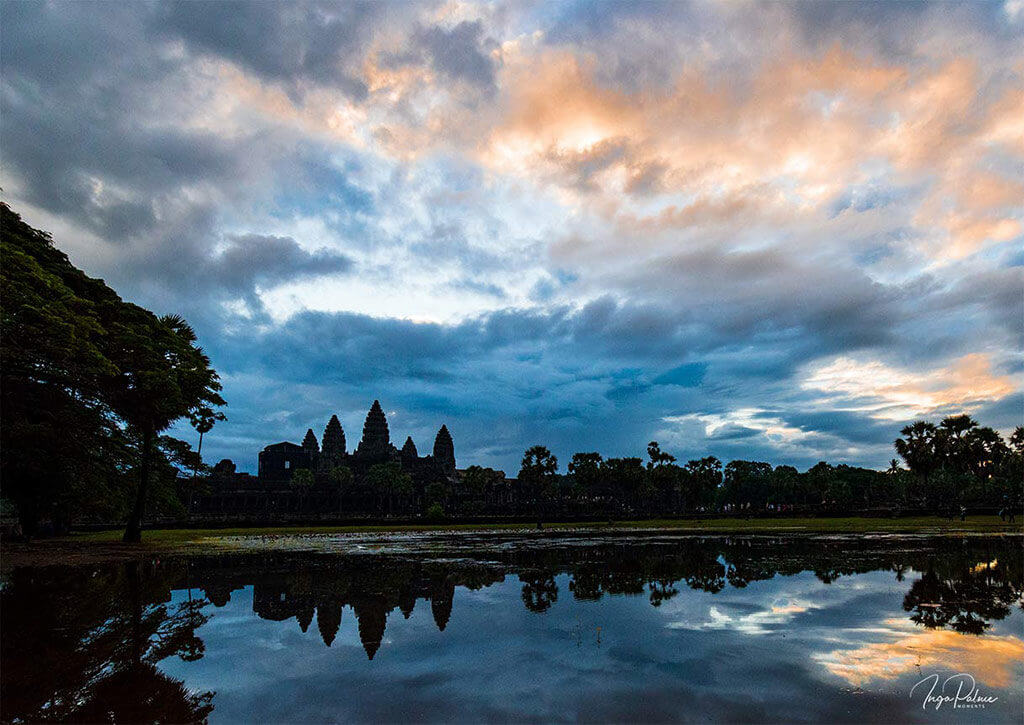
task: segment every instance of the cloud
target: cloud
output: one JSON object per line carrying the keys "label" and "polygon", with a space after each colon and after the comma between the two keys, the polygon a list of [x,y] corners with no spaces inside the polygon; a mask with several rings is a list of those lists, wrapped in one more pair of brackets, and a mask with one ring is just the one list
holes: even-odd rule
{"label": "cloud", "polygon": [[233,2],[209,2],[198,5],[185,2],[169,2],[160,5],[152,20],[154,31],[179,40],[195,52],[229,60],[267,80],[285,83],[291,91],[301,91],[309,84],[330,86],[358,99],[364,98],[368,91],[359,67],[385,14],[379,3],[355,2],[345,4],[310,2],[288,4],[268,3],[241,4]]}
{"label": "cloud", "polygon": [[257,286],[266,287],[285,281],[349,272],[353,265],[352,260],[347,256],[325,249],[310,253],[301,248],[295,240],[288,237],[266,236],[253,234],[231,236],[226,246],[201,268],[208,277],[209,283],[214,289],[228,294],[235,293],[245,296],[252,296]]}
{"label": "cloud", "polygon": [[1014,680],[1014,670],[1024,653],[1024,642],[1014,635],[1002,636],[972,637],[950,630],[907,631],[907,623],[903,620],[887,620],[889,641],[867,644],[851,649],[841,649],[813,656],[831,673],[858,687],[880,680],[893,679],[909,671],[927,672],[936,668],[945,668],[949,662],[956,662],[959,671],[970,673],[979,683],[995,688],[1008,688]]}
{"label": "cloud", "polygon": [[429,59],[431,66],[439,73],[451,80],[468,82],[484,89],[493,89],[495,78],[493,61],[487,53],[488,46],[494,46],[493,41],[487,42],[484,37],[485,29],[480,21],[463,21],[451,28],[436,26],[419,29],[413,36],[413,41]]}
{"label": "cloud", "polygon": [[321,425],[335,409],[357,430],[368,401],[380,396],[396,414],[396,427],[423,439],[447,421],[461,460],[515,468],[525,446],[545,442],[563,458],[580,449],[635,455],[654,437],[682,458],[707,454],[806,465],[821,459],[884,466],[900,426],[910,418],[970,410],[1004,428],[1019,421],[1020,264],[1024,182],[1024,29],[1015,3],[791,4],[411,4],[53,3],[6,6],[0,88],[4,197],[35,225],[51,230],[74,262],[143,306],[187,315],[225,379],[231,418],[209,437],[209,452],[252,466],[258,447]]}
{"label": "cloud", "polygon": [[[779,629],[779,625],[786,625],[799,615],[815,607],[806,602],[793,601],[771,605],[768,609],[740,615],[735,615],[724,612],[715,606],[709,607],[708,620],[695,628],[714,630],[727,630],[749,635],[761,635],[768,634]],[[693,628],[690,624],[672,623],[669,628]]]}
{"label": "cloud", "polygon": [[806,390],[819,391],[826,396],[821,402],[833,406],[850,406],[854,410],[866,411],[874,418],[897,420],[940,415],[945,410],[973,411],[984,403],[1000,400],[1016,391],[1015,383],[1009,376],[993,374],[990,357],[981,352],[962,357],[949,366],[929,371],[914,371],[895,368],[878,361],[863,362],[843,357],[824,364],[816,364],[807,371],[802,386]]}

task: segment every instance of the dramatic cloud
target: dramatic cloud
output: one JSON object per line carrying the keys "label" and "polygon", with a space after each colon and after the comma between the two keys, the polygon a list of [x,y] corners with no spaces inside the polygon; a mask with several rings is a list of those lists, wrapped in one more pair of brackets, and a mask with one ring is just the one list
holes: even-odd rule
{"label": "dramatic cloud", "polygon": [[188,316],[224,377],[229,421],[218,426],[203,449],[252,469],[260,446],[322,427],[335,411],[353,439],[372,398],[383,400],[397,439],[411,433],[422,446],[443,421],[452,429],[460,462],[501,466],[514,473],[524,447],[542,441],[564,459],[577,449],[636,455],[654,438],[680,457],[758,458],[804,466],[822,459],[877,466],[889,461],[893,437],[908,420],[966,411],[1005,431],[1022,422],[1021,309],[1024,272],[1024,19],[1019,3],[438,3],[16,3],[5,6],[0,91],[3,195],[32,223],[50,231],[75,262],[144,306]]}
{"label": "dramatic cloud", "polygon": [[891,619],[876,631],[887,637],[888,641],[866,644],[856,648],[841,649],[815,657],[829,672],[842,678],[852,685],[860,687],[879,680],[893,679],[907,672],[928,672],[953,658],[962,672],[969,672],[981,684],[991,687],[1009,687],[1014,680],[1014,668],[1024,654],[1024,641],[1015,635],[991,636],[984,640],[976,637],[967,637],[951,630],[910,630],[905,620]]}

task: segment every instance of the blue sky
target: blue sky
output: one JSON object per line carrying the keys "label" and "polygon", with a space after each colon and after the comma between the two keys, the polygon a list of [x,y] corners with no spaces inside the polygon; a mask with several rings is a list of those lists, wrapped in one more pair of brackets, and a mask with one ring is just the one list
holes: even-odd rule
{"label": "blue sky", "polygon": [[1021,423],[1022,222],[1024,213],[1024,5],[1014,0],[988,3],[62,3],[4,4],[0,186],[6,200],[32,224],[50,231],[76,264],[143,306],[188,316],[224,381],[228,418],[203,443],[207,459],[231,458],[250,471],[261,446],[321,429],[337,412],[353,445],[371,400],[380,398],[398,444],[410,433],[423,451],[442,422],[452,429],[459,461],[516,470],[524,447],[544,442],[564,461],[578,450],[637,456],[653,438],[682,459],[710,454],[807,466],[821,459],[884,467],[899,428],[912,419],[965,411],[1005,431]]}

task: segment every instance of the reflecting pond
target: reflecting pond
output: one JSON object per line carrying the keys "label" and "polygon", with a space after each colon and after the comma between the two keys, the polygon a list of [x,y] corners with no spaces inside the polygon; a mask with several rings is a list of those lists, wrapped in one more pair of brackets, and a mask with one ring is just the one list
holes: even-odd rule
{"label": "reflecting pond", "polygon": [[15,569],[2,580],[0,702],[3,720],[283,722],[334,721],[793,721],[1019,721],[1024,711],[1024,560],[1020,537],[917,538],[621,536],[617,538],[475,536],[329,540],[308,548],[166,559],[73,568]]}

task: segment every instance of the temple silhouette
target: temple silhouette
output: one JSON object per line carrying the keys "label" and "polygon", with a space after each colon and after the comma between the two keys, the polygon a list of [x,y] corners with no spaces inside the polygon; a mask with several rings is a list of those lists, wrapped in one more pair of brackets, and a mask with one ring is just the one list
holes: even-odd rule
{"label": "temple silhouette", "polygon": [[435,503],[444,511],[473,510],[482,513],[502,510],[512,500],[513,482],[501,472],[486,469],[486,485],[466,491],[463,471],[457,468],[453,438],[445,424],[438,429],[430,454],[421,456],[410,435],[400,449],[393,444],[387,419],[379,400],[374,400],[365,418],[361,438],[353,450],[349,450],[346,435],[337,415],[331,415],[319,440],[311,427],[300,442],[283,441],[266,446],[259,454],[257,476],[238,471],[230,459],[221,460],[188,498],[190,516],[199,520],[273,521],[346,518],[350,517],[420,515]]}
{"label": "temple silhouette", "polygon": [[457,471],[453,440],[446,426],[442,425],[435,437],[432,455],[420,456],[411,437],[407,437],[401,451],[391,443],[388,422],[378,399],[374,401],[366,416],[361,439],[353,452],[347,452],[345,433],[337,415],[332,415],[325,428],[320,443],[312,429],[308,429],[301,444],[285,441],[266,446],[259,454],[258,479],[266,482],[291,481],[295,470],[305,469],[318,474],[329,474],[334,468],[345,466],[357,475],[380,463],[396,463],[415,479],[453,480]]}

